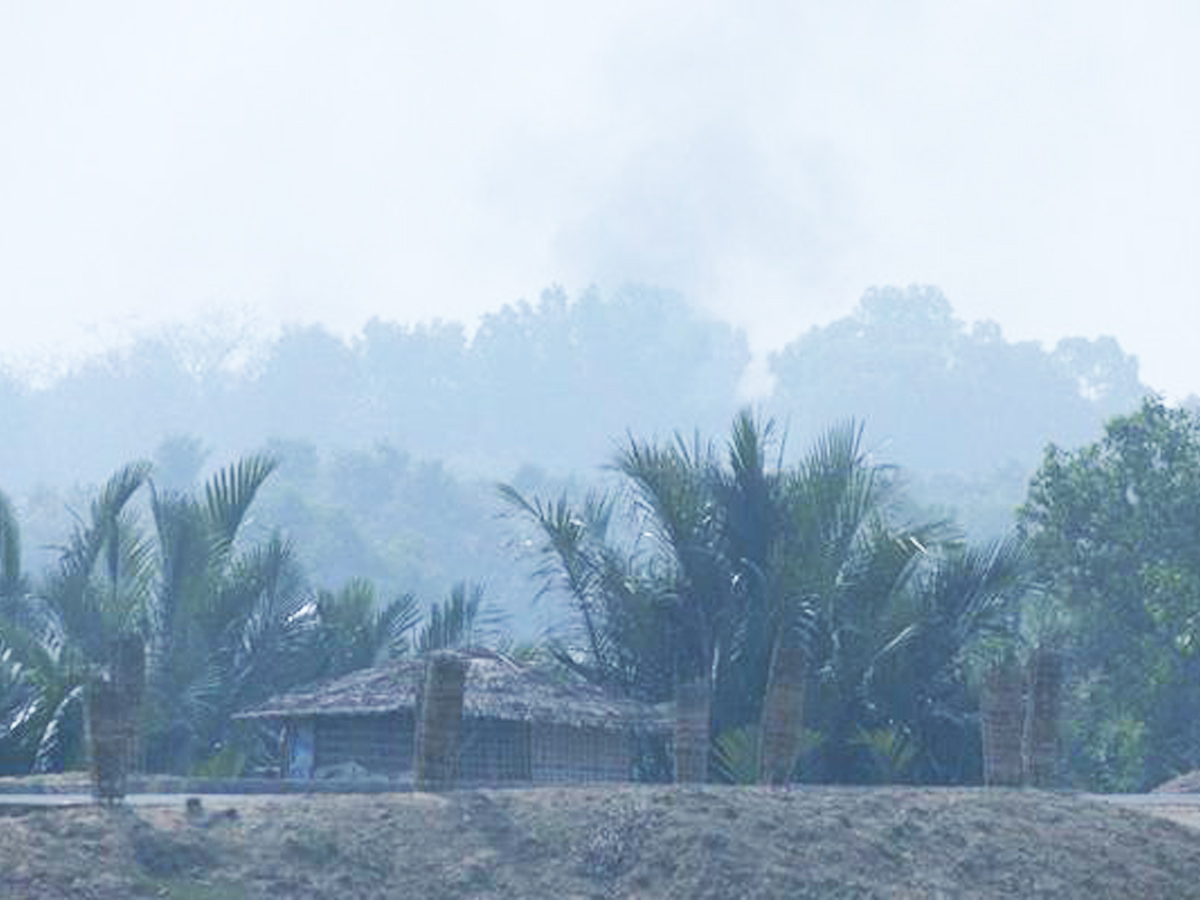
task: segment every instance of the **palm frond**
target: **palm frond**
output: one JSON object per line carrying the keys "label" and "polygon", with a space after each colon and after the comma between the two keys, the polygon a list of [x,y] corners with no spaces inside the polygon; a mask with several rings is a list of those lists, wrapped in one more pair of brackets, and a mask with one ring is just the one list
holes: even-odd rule
{"label": "palm frond", "polygon": [[55,772],[62,771],[73,758],[80,755],[81,748],[84,686],[80,683],[67,692],[49,713],[48,719],[41,732],[34,756],[32,770],[36,773]]}
{"label": "palm frond", "polygon": [[149,463],[137,462],[122,467],[111,477],[91,504],[88,520],[78,519],[67,544],[61,548],[56,570],[43,586],[42,595],[62,622],[64,631],[79,645],[86,656],[97,661],[103,657],[105,635],[120,624],[128,622],[132,610],[144,599],[151,563],[145,537],[141,532],[137,516],[126,508],[137,491],[146,481],[150,468]]}
{"label": "palm frond", "polygon": [[407,652],[411,633],[417,628],[421,618],[420,608],[415,596],[410,593],[404,593],[397,596],[376,613],[373,625],[373,633],[378,635],[375,662],[388,658],[400,657]]}
{"label": "palm frond", "polygon": [[214,594],[209,576],[212,569],[212,537],[199,504],[189,496],[154,490],[152,494],[151,507],[155,524],[159,570],[158,589],[147,609],[147,617],[150,634],[159,640],[166,640],[173,630],[178,617],[203,612],[204,605],[212,601]]}
{"label": "palm frond", "polygon": [[205,486],[206,507],[210,524],[219,547],[228,549],[232,545],[247,512],[261,486],[278,466],[278,460],[268,455],[252,455],[216,472]]}
{"label": "palm frond", "polygon": [[459,582],[453,586],[449,596],[439,604],[432,605],[417,640],[417,648],[421,652],[482,644],[489,629],[494,629],[500,620],[495,612],[487,610],[484,604],[484,590],[482,585]]}
{"label": "palm frond", "polygon": [[420,622],[421,612],[415,597],[409,593],[401,594],[381,608],[373,582],[357,578],[349,581],[337,593],[325,590],[319,592],[316,601],[316,611],[323,647],[325,675],[338,675],[382,662],[386,659],[402,656],[409,648],[410,635]]}
{"label": "palm frond", "polygon": [[291,545],[277,534],[260,547],[256,547],[243,569],[256,589],[243,615],[228,618],[222,643],[229,651],[216,655],[217,660],[228,659],[217,673],[234,701],[225,703],[230,711],[246,700],[246,690],[253,691],[255,699],[262,699],[273,691],[296,681],[301,673],[311,672],[311,661],[304,652],[312,636],[311,621],[305,614],[315,601],[300,577]]}
{"label": "palm frond", "polygon": [[612,507],[611,499],[600,493],[589,493],[581,509],[573,506],[565,492],[554,501],[529,500],[509,485],[500,485],[498,489],[502,499],[524,518],[533,524],[542,537],[534,551],[539,561],[533,576],[540,582],[538,597],[556,593],[564,593],[571,603],[590,654],[603,668],[605,657],[603,633],[604,629],[603,568],[601,564]]}
{"label": "palm frond", "polygon": [[147,482],[152,465],[145,461],[138,461],[123,466],[106,483],[90,508],[90,523],[83,533],[83,539],[78,546],[79,552],[66,561],[73,571],[79,573],[92,571],[102,551],[107,556],[106,567],[110,572],[115,571],[119,563],[118,541],[115,534],[119,529],[122,514],[135,493]]}
{"label": "palm frond", "polygon": [[871,758],[879,783],[894,784],[905,780],[917,755],[919,747],[906,728],[896,725],[871,729],[863,728],[859,729],[852,743],[865,749]]}
{"label": "palm frond", "polygon": [[759,731],[756,726],[748,725],[724,731],[715,737],[713,744],[713,760],[718,777],[727,784],[750,785],[759,783]]}

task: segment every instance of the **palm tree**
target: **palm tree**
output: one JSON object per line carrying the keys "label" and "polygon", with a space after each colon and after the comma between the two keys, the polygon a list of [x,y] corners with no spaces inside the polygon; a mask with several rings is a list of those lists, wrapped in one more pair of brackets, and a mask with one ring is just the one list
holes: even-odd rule
{"label": "palm tree", "polygon": [[975,548],[949,541],[928,550],[906,596],[900,599],[900,616],[908,622],[879,654],[869,674],[868,690],[893,721],[909,735],[915,748],[910,760],[911,777],[926,783],[958,783],[979,780],[981,753],[974,698],[969,687],[971,672],[992,661],[987,657],[995,648],[1010,645],[1016,629],[1017,601],[1026,590],[1026,551],[1021,543],[1008,538]]}
{"label": "palm tree", "polygon": [[486,607],[483,586],[464,582],[456,583],[442,603],[433,603],[423,618],[415,596],[406,592],[386,604],[380,603],[373,583],[357,577],[336,591],[318,590],[315,609],[305,610],[313,615],[312,627],[319,632],[319,654],[323,659],[316,677],[334,677],[403,657],[414,651],[420,653],[457,647],[487,645],[495,640],[500,617]]}
{"label": "palm tree", "polygon": [[126,506],[148,477],[149,464],[133,463],[114,474],[91,503],[87,519],[80,518],[66,545],[61,548],[59,566],[37,591],[31,590],[7,601],[4,636],[11,674],[20,687],[18,703],[10,704],[0,728],[0,754],[27,770],[44,771],[59,769],[81,757],[84,684],[91,668],[101,664],[121,633],[130,630],[149,581],[149,553]]}
{"label": "palm tree", "polygon": [[723,477],[714,448],[696,436],[690,447],[682,438],[662,447],[632,439],[618,455],[615,466],[632,485],[640,527],[650,538],[662,566],[672,600],[670,618],[675,636],[671,665],[674,673],[677,720],[675,735],[676,778],[680,781],[707,781],[712,729],[722,710],[713,701],[729,664],[736,623],[735,609],[738,599],[733,564],[727,552],[725,515],[729,510],[719,502]]}
{"label": "palm tree", "polygon": [[[311,621],[301,613],[312,601],[299,575],[290,546],[278,538],[242,549],[237,537],[256,493],[275,468],[274,460],[254,455],[216,473],[206,486],[203,499],[154,488],[150,464],[139,462],[123,467],[105,484],[60,551],[58,564],[41,585],[22,602],[20,627],[6,627],[3,636],[19,669],[23,703],[9,706],[6,725],[0,727],[0,751],[13,751],[35,769],[61,768],[78,756],[83,685],[89,672],[115,672],[115,651],[136,637],[145,649],[145,702],[142,717],[144,759],[150,768],[183,771],[220,747],[229,736],[228,716],[239,704],[263,697],[306,672]],[[145,489],[150,523],[131,501]]]}
{"label": "palm tree", "polygon": [[182,771],[224,748],[231,738],[230,717],[235,710],[313,675],[315,633],[309,613],[315,601],[301,576],[292,545],[277,535],[242,549],[238,537],[256,495],[277,466],[269,456],[249,456],[215,473],[205,486],[203,501],[186,494],[151,490],[155,579],[142,604],[139,628],[147,647],[148,714],[146,720],[146,764],[153,769]]}
{"label": "palm tree", "polygon": [[500,497],[519,517],[533,526],[533,534],[524,545],[538,558],[533,577],[541,583],[537,596],[564,596],[572,609],[571,628],[546,635],[549,651],[562,664],[591,681],[650,702],[668,700],[674,687],[676,633],[672,625],[676,596],[666,576],[654,559],[637,550],[618,545],[609,535],[615,500],[601,493],[589,493],[581,505],[572,505],[565,493],[552,502],[527,498],[510,485],[499,485]]}
{"label": "palm tree", "polygon": [[21,543],[20,526],[14,509],[6,494],[0,491],[0,773],[7,774],[28,769],[28,762],[36,752],[36,747],[30,748],[29,737],[35,729],[29,725],[40,712],[35,703],[39,692],[37,686],[39,670],[30,660],[43,658],[41,643],[36,639],[40,632],[40,618],[32,605],[26,580],[21,570]]}
{"label": "palm tree", "polygon": [[756,666],[760,672],[767,663],[763,707],[759,723],[760,777],[775,784],[791,778],[802,749],[804,701],[809,681],[820,672],[819,686],[826,694],[833,688],[844,729],[834,729],[833,740],[824,741],[826,749],[844,745],[856,716],[855,664],[865,656],[864,636],[879,620],[877,604],[868,601],[888,594],[875,588],[882,583],[887,588],[903,570],[903,564],[883,578],[882,561],[902,562],[889,553],[904,544],[879,540],[881,507],[886,495],[886,482],[862,449],[862,428],[851,421],[830,428],[797,466],[780,474],[777,501],[779,526],[770,557],[771,600],[758,620],[770,643],[760,646]]}
{"label": "palm tree", "polygon": [[[563,496],[555,505],[526,500],[510,488],[502,487],[503,496],[536,524],[546,537],[540,574],[571,597],[587,639],[580,643],[600,679],[625,689],[638,688],[651,701],[673,696],[690,713],[676,740],[702,743],[701,747],[676,747],[677,757],[687,758],[691,772],[704,772],[711,738],[759,721],[764,695],[771,697],[772,721],[793,727],[795,698],[802,693],[804,648],[813,612],[802,585],[813,573],[794,559],[804,541],[818,545],[789,501],[800,498],[799,482],[789,482],[781,463],[769,468],[766,455],[775,444],[774,426],[744,411],[735,420],[724,466],[715,447],[697,437],[660,446],[630,438],[613,465],[629,483],[634,529],[641,541],[625,554],[606,539],[614,502],[608,498],[590,498],[582,510],[574,510]],[[768,748],[796,742],[763,742]],[[774,688],[766,690],[773,672]]]}
{"label": "palm tree", "polygon": [[[863,450],[861,426],[849,421],[829,429],[800,463],[785,468],[773,426],[744,411],[735,419],[725,459],[698,437],[662,445],[629,439],[613,466],[627,480],[635,539],[622,545],[608,538],[608,525],[618,502],[603,496],[576,510],[564,496],[551,505],[524,498],[508,487],[501,494],[542,533],[540,573],[549,589],[565,590],[583,633],[563,660],[603,682],[660,700],[675,694],[694,714],[676,739],[717,744],[723,770],[776,783],[792,778],[804,747],[811,749],[811,774],[834,781],[870,780],[880,773],[880,747],[891,747],[887,771],[937,780],[967,779],[963,747],[971,742],[971,699],[965,688],[964,649],[1003,617],[1019,555],[1015,550],[964,552],[947,524],[898,522],[893,510],[894,479]],[[677,747],[693,772],[703,771],[708,749]],[[942,726],[952,711],[958,730]],[[954,749],[938,748],[950,736]],[[778,445],[778,462],[768,459]]]}
{"label": "palm tree", "polygon": [[26,593],[26,584],[22,573],[20,528],[14,509],[7,495],[0,491],[0,605],[0,609],[18,600]]}
{"label": "palm tree", "polygon": [[317,596],[315,612],[319,625],[322,662],[319,676],[335,677],[406,654],[411,647],[411,634],[421,619],[416,597],[411,594],[402,594],[386,604],[381,604],[374,585],[366,579],[356,578],[348,582],[338,591],[320,590]]}

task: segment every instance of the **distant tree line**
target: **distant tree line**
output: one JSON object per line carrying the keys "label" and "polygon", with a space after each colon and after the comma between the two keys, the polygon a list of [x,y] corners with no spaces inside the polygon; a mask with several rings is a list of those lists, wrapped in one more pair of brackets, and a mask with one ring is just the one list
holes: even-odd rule
{"label": "distant tree line", "polygon": [[[591,290],[572,300],[560,288],[547,291],[536,304],[516,303],[484,317],[473,336],[457,323],[433,322],[409,327],[374,319],[348,344],[318,326],[293,327],[248,357],[232,336],[162,333],[83,364],[78,370],[38,391],[0,374],[0,413],[7,439],[0,444],[0,470],[10,491],[25,492],[40,484],[96,483],[117,466],[173,435],[198,435],[224,459],[257,450],[270,440],[310,442],[323,454],[389,443],[417,459],[443,460],[455,473],[507,479],[527,463],[558,475],[590,470],[623,433],[668,435],[679,429],[717,433],[744,402],[738,394],[751,357],[744,333],[701,314],[675,293],[632,287],[606,298]],[[773,387],[755,402],[787,428],[795,447],[806,446],[828,423],[850,415],[867,424],[866,443],[912,471],[985,475],[1014,460],[1032,470],[1045,441],[1071,446],[1095,437],[1108,417],[1134,409],[1146,391],[1138,380],[1137,363],[1111,339],[1066,339],[1049,351],[1034,343],[1006,341],[994,323],[963,324],[937,289],[917,287],[870,290],[851,315],[798,337],[768,360]]]}
{"label": "distant tree line", "polygon": [[[159,483],[189,490],[210,473],[209,461],[266,452],[281,461],[279,473],[266,485],[250,527],[261,534],[279,528],[305,543],[307,577],[332,589],[354,574],[371,577],[384,589],[440,596],[460,577],[488,581],[490,597],[519,615],[518,629],[530,631],[522,581],[504,547],[490,486],[497,478],[543,494],[571,481],[597,484],[610,476],[596,470],[628,433],[662,437],[681,430],[717,434],[737,410],[750,355],[744,334],[697,312],[675,293],[632,287],[605,298],[593,290],[571,300],[558,288],[485,317],[473,336],[456,323],[436,322],[409,327],[376,320],[348,343],[317,327],[289,328],[272,344],[249,346],[216,327],[158,333],[95,360],[40,390],[0,373],[0,477],[23,516],[25,566],[39,569],[98,483],[120,465],[153,449]],[[773,386],[756,404],[786,432],[785,456],[801,450],[829,423],[850,415],[865,423],[864,448],[903,465],[916,515],[952,517],[979,541],[1005,535],[1046,441],[1073,447],[1098,436],[1107,417],[1135,409],[1143,394],[1135,362],[1110,339],[1061,341],[1054,349],[1006,341],[993,323],[963,324],[936,288],[870,290],[853,314],[800,336],[768,360]]]}

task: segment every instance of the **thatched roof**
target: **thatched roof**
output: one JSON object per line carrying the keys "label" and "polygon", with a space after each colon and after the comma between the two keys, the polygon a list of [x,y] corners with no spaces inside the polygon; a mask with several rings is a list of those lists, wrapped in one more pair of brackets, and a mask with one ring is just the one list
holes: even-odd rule
{"label": "thatched roof", "polygon": [[[611,696],[599,688],[565,673],[521,665],[502,655],[482,650],[458,651],[469,663],[464,693],[463,716],[471,717],[663,732],[670,730],[671,722],[657,707],[638,701]],[[279,719],[321,716],[382,714],[414,709],[426,666],[425,658],[415,657],[357,671],[343,677],[288,692],[234,717],[242,719]]]}

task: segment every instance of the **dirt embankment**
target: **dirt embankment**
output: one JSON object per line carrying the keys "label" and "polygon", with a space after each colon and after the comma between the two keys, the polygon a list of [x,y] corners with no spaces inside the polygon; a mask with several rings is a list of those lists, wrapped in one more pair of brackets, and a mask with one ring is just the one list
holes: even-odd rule
{"label": "dirt embankment", "polygon": [[1200,898],[1200,832],[1137,812],[1072,796],[1013,791],[886,789],[803,789],[788,791],[728,788],[593,788],[358,796],[205,798],[202,809],[167,808],[39,810],[0,820],[0,898],[89,898],[170,897],[194,900],[317,898],[731,898],[985,897],[1058,898]]}

